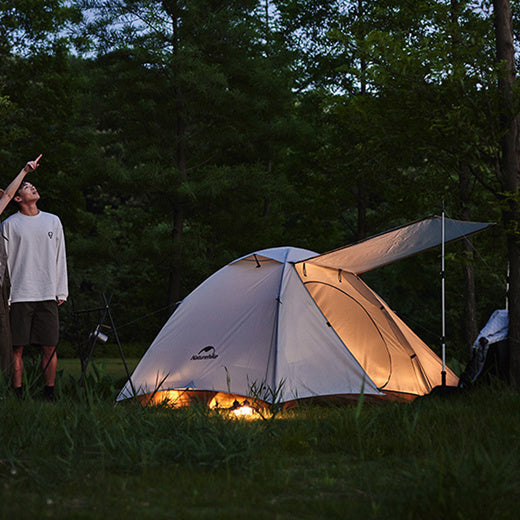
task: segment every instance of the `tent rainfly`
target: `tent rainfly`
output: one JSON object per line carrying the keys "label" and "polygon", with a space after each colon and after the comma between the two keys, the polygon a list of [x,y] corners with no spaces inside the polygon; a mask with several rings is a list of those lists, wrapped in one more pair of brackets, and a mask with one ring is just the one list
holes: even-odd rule
{"label": "tent rainfly", "polygon": [[[426,394],[441,383],[442,361],[388,306],[358,275],[441,244],[441,217],[431,217],[322,255],[307,250],[290,247],[266,249],[239,258],[217,271],[185,298],[156,337],[117,398],[118,401],[134,397],[148,403],[168,402],[171,406],[184,406],[200,399],[211,407],[225,407],[251,399],[263,404],[276,402],[288,405],[307,399],[357,399],[360,394],[380,399],[411,399]],[[489,224],[446,219],[443,238],[447,243],[486,228]],[[458,380],[455,374],[447,368],[446,385],[455,386]]]}

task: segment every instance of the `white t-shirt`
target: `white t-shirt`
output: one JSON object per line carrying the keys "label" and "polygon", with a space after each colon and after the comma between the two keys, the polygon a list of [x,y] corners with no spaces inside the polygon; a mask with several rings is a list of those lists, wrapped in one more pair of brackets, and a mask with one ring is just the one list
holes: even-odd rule
{"label": "white t-shirt", "polygon": [[8,260],[8,265],[11,282],[11,302],[58,300],[66,300],[68,293],[68,286],[65,245],[63,229],[60,219],[55,215],[41,211],[36,216],[28,216],[18,212],[5,220],[3,224],[3,234]]}

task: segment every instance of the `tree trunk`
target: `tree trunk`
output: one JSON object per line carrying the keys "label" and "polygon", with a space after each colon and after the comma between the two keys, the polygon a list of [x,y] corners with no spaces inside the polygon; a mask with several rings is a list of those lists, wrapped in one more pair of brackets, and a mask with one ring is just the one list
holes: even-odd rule
{"label": "tree trunk", "polygon": [[[168,304],[172,313],[181,297],[181,284],[183,265],[182,243],[184,223],[184,202],[179,194],[173,204],[173,218],[171,235],[172,239],[172,261],[170,266],[168,296]],[[186,147],[186,128],[185,109],[181,85],[175,84],[174,90],[176,112],[175,117],[176,152],[175,163],[180,175],[180,183],[187,181]],[[162,5],[171,18],[173,32],[172,36],[173,44],[173,81],[178,82],[175,61],[179,51],[179,7],[177,2],[164,0]]]}
{"label": "tree trunk", "polygon": [[[465,239],[462,243],[463,256],[464,296],[464,339],[468,351],[470,354],[472,345],[478,333],[478,327],[476,315],[476,300],[475,281],[473,263],[473,257],[474,257],[472,245],[470,239]],[[450,5],[450,16],[453,29],[450,35],[450,43],[453,69],[456,76],[463,73],[461,70],[464,62],[460,55],[462,44],[459,29],[460,24],[461,6],[460,0],[451,0]],[[462,208],[460,217],[464,220],[471,221],[471,197],[470,180],[471,178],[469,166],[462,160],[458,167],[459,199],[461,208]],[[462,87],[461,96],[464,96],[464,87]]]}
{"label": "tree trunk", "polygon": [[[357,180],[357,240],[361,240],[367,237],[367,218],[368,198],[366,181],[361,176]],[[360,96],[366,96],[366,76],[367,64],[364,55],[360,54],[360,70],[361,74],[360,81]],[[364,5],[363,0],[358,0],[357,15],[359,20],[363,19],[364,9]],[[360,37],[364,38],[365,34]]]}
{"label": "tree trunk", "polygon": [[471,261],[473,257],[473,250],[469,239],[465,239],[463,242],[463,255],[466,260],[464,267],[465,297],[464,315],[465,319],[464,336],[468,352],[471,352],[472,345],[478,334],[478,327],[476,315],[476,297],[474,271]]}
{"label": "tree trunk", "polygon": [[366,188],[365,183],[363,179],[358,179],[357,182],[357,232],[356,240],[363,240],[367,235],[367,199]]}
{"label": "tree trunk", "polygon": [[[475,281],[473,264],[474,254],[471,240],[467,238],[462,241],[464,264],[463,268],[465,296],[464,317],[464,332],[465,342],[469,352],[471,352],[472,345],[478,334],[478,327],[476,313],[476,298]],[[460,199],[462,208],[461,217],[464,220],[471,221],[470,197],[470,172],[467,164],[462,164],[460,168],[459,179]]]}
{"label": "tree trunk", "polygon": [[[174,212],[171,236],[173,249],[172,262],[170,269],[169,298],[168,304],[172,312],[181,298],[181,284],[183,260],[182,248],[182,244],[184,220],[184,202],[179,195],[174,203],[173,214]],[[180,88],[175,89],[177,104],[176,133],[177,143],[177,150],[176,165],[180,174],[181,183],[187,181],[186,156],[185,139],[186,135],[185,120],[183,114],[182,94]]]}
{"label": "tree trunk", "polygon": [[519,199],[518,194],[519,156],[520,147],[518,137],[518,128],[519,118],[515,110],[514,93],[514,86],[516,81],[515,70],[512,18],[510,0],[493,0],[497,58],[500,68],[498,85],[501,105],[501,128],[503,136],[501,144],[501,153],[498,176],[506,195],[508,204],[503,213],[504,224],[507,232],[508,255],[510,267],[510,283],[508,299],[509,303],[509,340],[510,358],[509,373],[511,381],[515,386],[520,386],[520,239],[517,227],[520,221]]}

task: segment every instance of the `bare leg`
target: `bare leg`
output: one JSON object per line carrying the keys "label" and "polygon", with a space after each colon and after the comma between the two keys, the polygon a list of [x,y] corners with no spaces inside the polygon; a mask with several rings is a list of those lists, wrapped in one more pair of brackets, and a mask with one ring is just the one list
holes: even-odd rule
{"label": "bare leg", "polygon": [[43,375],[46,386],[54,386],[55,382],[55,378],[57,366],[57,356],[54,346],[42,346],[41,365],[44,371]]}
{"label": "bare leg", "polygon": [[14,367],[12,381],[12,385],[14,388],[18,388],[22,386],[23,362],[23,346],[14,346],[13,351]]}

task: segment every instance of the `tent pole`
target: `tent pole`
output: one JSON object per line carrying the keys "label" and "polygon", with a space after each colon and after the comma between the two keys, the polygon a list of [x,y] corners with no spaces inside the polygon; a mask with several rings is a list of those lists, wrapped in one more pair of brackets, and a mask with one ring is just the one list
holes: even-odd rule
{"label": "tent pole", "polygon": [[509,299],[510,271],[510,264],[508,261],[507,265],[506,282],[506,288],[505,305],[505,309],[508,310],[509,304]]}
{"label": "tent pole", "polygon": [[445,330],[445,220],[444,201],[442,208],[441,231],[441,309],[442,331],[441,341],[442,343],[442,362],[441,383],[444,388],[446,385],[446,363]]}

